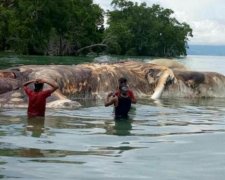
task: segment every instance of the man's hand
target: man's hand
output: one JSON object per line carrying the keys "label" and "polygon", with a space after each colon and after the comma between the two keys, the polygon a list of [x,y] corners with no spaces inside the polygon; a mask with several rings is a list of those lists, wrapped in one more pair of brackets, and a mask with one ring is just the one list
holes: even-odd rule
{"label": "man's hand", "polygon": [[115,93],[111,92],[109,93],[108,93],[107,97],[110,97],[114,95],[114,94]]}
{"label": "man's hand", "polygon": [[45,82],[41,79],[36,79],[35,83],[43,83]]}
{"label": "man's hand", "polygon": [[116,94],[114,92],[110,92],[110,94],[109,92],[105,99],[105,105],[106,107],[112,105],[112,104],[117,105],[118,103],[118,97],[114,95]]}

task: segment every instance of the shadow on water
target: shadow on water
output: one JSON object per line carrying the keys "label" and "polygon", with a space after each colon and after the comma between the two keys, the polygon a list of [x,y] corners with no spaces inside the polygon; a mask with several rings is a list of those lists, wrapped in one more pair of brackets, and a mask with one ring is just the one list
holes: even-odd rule
{"label": "shadow on water", "polygon": [[34,118],[27,118],[27,123],[26,130],[31,132],[33,138],[34,137],[40,137],[43,132],[44,132],[44,128],[45,118],[43,117],[36,117]]}
{"label": "shadow on water", "polygon": [[130,135],[130,131],[132,130],[132,120],[128,119],[123,119],[125,120],[115,120],[115,124],[114,129],[115,130],[114,134],[117,135]]}
{"label": "shadow on water", "polygon": [[108,123],[105,124],[105,130],[106,130],[105,134],[111,135],[126,136],[131,135],[132,125],[132,119],[121,119],[119,120],[114,120],[114,124]]}

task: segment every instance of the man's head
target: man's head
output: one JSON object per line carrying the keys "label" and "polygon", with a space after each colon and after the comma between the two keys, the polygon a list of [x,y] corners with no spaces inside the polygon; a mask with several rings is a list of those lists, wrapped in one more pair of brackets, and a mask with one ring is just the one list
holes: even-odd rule
{"label": "man's head", "polygon": [[43,83],[39,83],[37,82],[35,83],[34,84],[34,91],[37,92],[41,91],[43,88],[44,84]]}
{"label": "man's head", "polygon": [[127,79],[123,77],[121,77],[120,79],[119,77],[118,83],[119,81],[119,85],[126,84],[127,84]]}

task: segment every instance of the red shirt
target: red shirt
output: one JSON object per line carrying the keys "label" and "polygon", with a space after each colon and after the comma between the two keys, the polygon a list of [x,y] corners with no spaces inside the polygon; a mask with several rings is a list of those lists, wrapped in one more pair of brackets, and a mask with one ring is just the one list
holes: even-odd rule
{"label": "red shirt", "polygon": [[28,110],[27,115],[28,113],[28,117],[43,116],[45,116],[46,102],[47,97],[49,97],[51,95],[52,91],[50,90],[45,90],[37,92],[32,91],[31,89],[26,86],[25,85],[24,90],[28,96],[29,97]]}
{"label": "red shirt", "polygon": [[[129,89],[127,92],[128,97],[132,98],[131,99],[131,100],[135,99],[133,91]],[[120,91],[118,89],[115,93],[116,96],[119,96],[120,95]]]}

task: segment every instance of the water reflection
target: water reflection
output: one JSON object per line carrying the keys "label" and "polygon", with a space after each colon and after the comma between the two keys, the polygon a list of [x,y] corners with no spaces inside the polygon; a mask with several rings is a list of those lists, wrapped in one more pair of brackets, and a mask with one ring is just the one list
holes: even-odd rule
{"label": "water reflection", "polygon": [[130,119],[122,119],[110,121],[105,121],[104,126],[105,132],[106,130],[105,134],[112,135],[123,136],[127,136],[131,135],[132,128],[132,124],[133,120],[129,118]]}
{"label": "water reflection", "polygon": [[45,118],[43,117],[36,117],[32,118],[27,118],[27,123],[26,130],[31,132],[33,134],[30,136],[35,137],[40,137],[41,135],[44,131],[44,126]]}
{"label": "water reflection", "polygon": [[131,115],[133,115],[133,117],[136,113],[136,107],[134,106],[132,106],[130,110],[129,114],[127,118],[115,118],[114,121],[115,121],[114,130],[113,134],[116,135],[124,136],[129,135],[131,134],[132,126],[132,119]]}
{"label": "water reflection", "polygon": [[112,133],[115,135],[121,135],[119,136],[125,135],[129,135],[131,134],[132,126],[132,120],[128,119],[121,119],[119,120],[115,120],[114,132]]}

